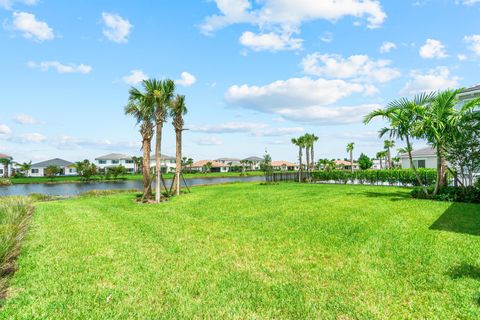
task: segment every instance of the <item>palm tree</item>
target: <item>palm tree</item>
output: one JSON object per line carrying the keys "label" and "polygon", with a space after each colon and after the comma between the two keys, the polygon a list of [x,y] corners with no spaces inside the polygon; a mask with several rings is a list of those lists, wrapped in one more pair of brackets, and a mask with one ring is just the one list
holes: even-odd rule
{"label": "palm tree", "polygon": [[302,137],[298,137],[300,138],[292,138],[291,141],[294,145],[298,146],[299,150],[298,156],[299,162],[299,182],[301,182],[302,163],[302,158],[303,156],[302,152],[305,145],[304,138]]}
{"label": "palm tree", "polygon": [[188,158],[187,163],[187,164],[189,167],[189,172],[192,173],[192,166],[194,162],[192,158]]}
{"label": "palm tree", "polygon": [[310,134],[311,142],[311,152],[310,152],[312,166],[314,171],[315,167],[314,169],[315,164],[314,149],[315,141],[316,143],[319,139],[319,137],[314,134]]}
{"label": "palm tree", "polygon": [[437,155],[437,176],[435,189],[433,194],[436,195],[446,184],[446,175],[445,152],[446,145],[449,137],[455,135],[461,127],[461,123],[473,115],[478,116],[475,110],[480,104],[480,98],[475,99],[465,102],[458,108],[455,107],[461,104],[457,97],[464,89],[457,90],[446,90],[435,95],[424,109],[421,115],[421,120],[417,125],[415,131],[418,136],[425,139],[436,149]]}
{"label": "palm tree", "polygon": [[4,173],[3,171],[4,178],[8,178],[9,176],[9,168],[13,163],[12,159],[10,158],[1,158],[0,161],[0,165],[1,163],[4,167]]}
{"label": "palm tree", "polygon": [[24,162],[20,164],[19,165],[19,170],[26,176],[28,175],[28,171],[30,170],[32,166],[32,162],[30,161],[30,162],[26,163],[28,162]]}
{"label": "palm tree", "polygon": [[347,144],[346,151],[349,152],[350,158],[351,170],[352,174],[354,170],[353,159],[354,142],[350,142],[352,143]]}
{"label": "palm tree", "polygon": [[142,169],[139,168],[142,168],[143,157],[140,157],[132,156],[132,160],[134,164],[134,172],[137,173]]}
{"label": "palm tree", "polygon": [[376,153],[376,158],[379,159],[380,163],[380,169],[383,169],[383,166],[382,159],[386,157],[386,153],[383,149],[382,151]]}
{"label": "palm tree", "polygon": [[183,117],[188,111],[185,104],[185,95],[177,95],[171,103],[170,108],[170,115],[173,119],[172,123],[174,127],[176,136],[176,162],[175,181],[175,185],[176,195],[180,195],[180,176],[182,169],[182,135],[184,123]]}
{"label": "palm tree", "polygon": [[140,133],[142,137],[143,163],[142,167],[143,179],[143,195],[142,200],[150,200],[152,195],[151,190],[150,165],[151,141],[153,136],[152,109],[148,107],[148,105],[145,100],[145,96],[139,92],[135,87],[130,90],[129,104],[125,108],[125,114],[133,116],[137,120],[137,124],[140,124]]}
{"label": "palm tree", "polygon": [[384,143],[384,148],[385,148],[387,152],[388,162],[388,168],[390,169],[394,166],[392,165],[391,148],[393,148],[395,145],[395,141],[391,140],[385,140]]}
{"label": "palm tree", "polygon": [[153,118],[155,123],[156,129],[155,154],[156,172],[156,188],[155,199],[158,204],[161,200],[161,153],[162,133],[163,125],[168,115],[168,109],[170,106],[174,95],[175,87],[174,81],[169,79],[163,80],[150,79],[143,81],[143,86],[146,92],[146,100],[149,109],[153,109]]}
{"label": "palm tree", "polygon": [[[417,95],[412,99],[402,98],[389,103],[386,109],[380,109],[374,111],[365,117],[364,122],[366,124],[376,117],[381,117],[389,122],[389,126],[380,130],[380,137],[382,137],[386,134],[389,133],[390,138],[395,138],[406,141],[407,146],[406,147],[409,158],[410,166],[413,170],[417,180],[420,186],[424,186],[417,170],[414,164],[411,152],[413,148],[410,139],[419,136],[415,133],[415,129],[421,120],[420,117],[425,107],[432,99],[435,96],[433,92],[429,94],[423,93],[418,95]],[[423,192],[427,193],[427,189],[425,187]]]}

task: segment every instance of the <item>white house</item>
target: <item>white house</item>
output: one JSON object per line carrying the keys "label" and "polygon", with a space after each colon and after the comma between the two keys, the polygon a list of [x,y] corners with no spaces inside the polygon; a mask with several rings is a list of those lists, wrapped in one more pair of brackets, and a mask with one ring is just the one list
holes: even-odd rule
{"label": "white house", "polygon": [[[414,164],[416,168],[437,168],[437,157],[435,148],[430,147],[424,148],[412,151],[412,157]],[[407,169],[411,168],[408,153],[400,154],[401,164],[402,168]]]}
{"label": "white house", "polygon": [[101,170],[107,169],[113,167],[122,166],[126,168],[127,172],[134,173],[136,168],[132,157],[124,154],[116,153],[113,153],[95,158],[96,166]]}
{"label": "white house", "polygon": [[472,99],[480,97],[480,85],[476,85],[466,89],[459,94],[457,98],[462,101],[465,101],[472,100]]}
{"label": "white house", "polygon": [[74,167],[73,168],[74,163],[58,158],[45,161],[33,164],[32,164],[31,168],[28,173],[28,176],[35,177],[41,177],[45,176],[45,168],[52,166],[59,167],[61,171],[59,175],[64,176],[69,176],[78,175]]}
{"label": "white house", "polygon": [[193,163],[191,167],[192,171],[202,172],[206,172],[207,168],[207,164],[210,164],[210,172],[229,172],[229,166],[225,164],[216,161],[208,160],[201,160],[194,163]]}
{"label": "white house", "polygon": [[[161,154],[160,163],[162,171],[162,173],[170,173],[175,172],[176,168],[176,159],[177,158],[166,155]],[[150,167],[155,169],[156,165],[156,161],[155,156],[154,154],[150,156]]]}
{"label": "white house", "polygon": [[249,157],[241,160],[244,161],[249,161],[249,170],[260,170],[260,164],[263,159],[259,157],[255,156],[250,156],[252,157]]}
{"label": "white house", "polygon": [[241,166],[240,159],[236,158],[230,158],[224,157],[226,158],[222,158],[216,159],[213,161],[224,164],[228,166]]}
{"label": "white house", "polygon": [[[4,175],[10,176],[12,173],[12,167],[11,165],[7,167],[7,175],[5,171],[5,166],[1,164],[0,165],[0,178],[6,176]],[[5,154],[1,154],[0,152],[0,159],[6,159],[10,160],[14,159],[10,156]]]}

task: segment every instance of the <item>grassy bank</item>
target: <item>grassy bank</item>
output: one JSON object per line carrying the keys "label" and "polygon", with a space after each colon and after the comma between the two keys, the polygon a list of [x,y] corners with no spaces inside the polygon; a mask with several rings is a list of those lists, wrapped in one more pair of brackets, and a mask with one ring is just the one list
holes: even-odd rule
{"label": "grassy bank", "polygon": [[456,204],[410,199],[409,189],[340,185],[304,185],[291,183],[278,185],[234,184],[194,188],[194,192],[160,205],[140,205],[133,202],[135,194],[121,194],[104,197],[84,198],[38,204],[27,239],[18,262],[20,268],[12,280],[8,298],[0,314],[0,319],[150,319],[209,318],[372,319],[401,318],[476,319],[480,317],[479,297],[480,289],[480,205]]}
{"label": "grassy bank", "polygon": [[[55,178],[41,177],[35,177],[13,178],[10,179],[11,183],[16,184],[28,184],[51,183],[78,183],[82,182],[81,177],[75,176],[60,176]],[[184,175],[186,179],[199,178],[210,178],[233,177],[238,177],[242,176],[241,173],[235,172],[227,172],[225,173],[185,173]],[[127,180],[141,180],[143,175],[136,174],[132,174],[123,176],[115,181]],[[94,182],[109,181],[113,181],[115,180],[108,180],[103,176],[95,176],[90,180]],[[244,176],[258,176],[263,175],[263,172],[257,171],[252,171],[250,172],[246,172]],[[170,173],[162,175],[165,179],[169,179],[173,178],[174,174]]]}
{"label": "grassy bank", "polygon": [[31,203],[31,199],[24,197],[0,197],[0,297],[4,297],[9,276],[16,270],[15,259],[19,252],[22,239],[26,231],[28,221],[32,210]]}

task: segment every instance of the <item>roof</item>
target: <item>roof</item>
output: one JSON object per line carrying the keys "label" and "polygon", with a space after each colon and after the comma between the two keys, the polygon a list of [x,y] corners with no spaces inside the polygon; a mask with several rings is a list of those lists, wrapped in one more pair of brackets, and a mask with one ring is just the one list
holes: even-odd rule
{"label": "roof", "polygon": [[292,167],[296,166],[296,164],[286,161],[272,161],[271,164],[273,167],[288,166],[286,167],[294,166]]}
{"label": "roof", "polygon": [[[415,150],[411,152],[412,156],[412,157],[431,156],[436,156],[436,149],[432,147],[426,147],[424,148]],[[408,157],[408,153],[405,153],[400,155],[401,158],[405,158]]]}
{"label": "roof", "polygon": [[57,158],[56,158],[54,159],[53,159],[41,162],[34,164],[32,164],[32,168],[45,168],[49,166],[67,167],[73,165],[74,163],[61,159]]}
{"label": "roof", "polygon": [[214,160],[216,161],[220,161],[231,162],[240,161],[240,159],[236,158],[230,158],[224,157],[226,158],[219,158]]}
{"label": "roof", "polygon": [[116,153],[112,153],[110,154],[109,154],[95,158],[95,160],[131,160],[132,158],[133,157],[124,154]]}
{"label": "roof", "polygon": [[12,159],[12,157],[8,155],[0,153],[0,159]]}
{"label": "roof", "polygon": [[475,85],[471,87],[467,88],[462,91],[462,95],[464,93],[467,93],[475,91],[480,91],[480,84],[476,84],[478,85]]}
{"label": "roof", "polygon": [[[351,162],[350,161],[340,160],[334,160],[335,165],[339,165],[350,166],[351,164]],[[355,165],[358,163],[354,161],[353,160],[353,165]]]}
{"label": "roof", "polygon": [[260,161],[264,160],[260,157],[254,156],[250,156],[252,157],[249,157],[242,160],[255,161]]}
{"label": "roof", "polygon": [[225,167],[226,165],[222,163],[216,161],[208,160],[201,160],[192,164],[192,167],[201,167],[205,166],[208,162],[211,162],[213,168],[214,167]]}
{"label": "roof", "polygon": [[[174,157],[162,154],[161,155],[161,160],[176,160],[176,158]],[[154,161],[156,159],[155,154],[154,154],[150,155],[151,162],[152,161]]]}

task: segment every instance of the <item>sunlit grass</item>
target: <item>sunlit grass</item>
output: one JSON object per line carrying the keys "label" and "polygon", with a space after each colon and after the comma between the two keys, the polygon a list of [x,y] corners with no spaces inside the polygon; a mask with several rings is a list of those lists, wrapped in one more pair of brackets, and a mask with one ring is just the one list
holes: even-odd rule
{"label": "sunlit grass", "polygon": [[122,194],[38,204],[19,262],[20,268],[11,282],[10,294],[0,315],[4,319],[155,319],[164,318],[261,319],[265,318],[316,319],[454,318],[475,319],[480,317],[480,237],[474,232],[480,218],[480,206],[410,199],[408,189],[384,187],[334,185],[312,185],[291,183],[278,185],[236,184],[193,188],[193,192],[159,205],[142,205],[134,202],[135,194]]}

